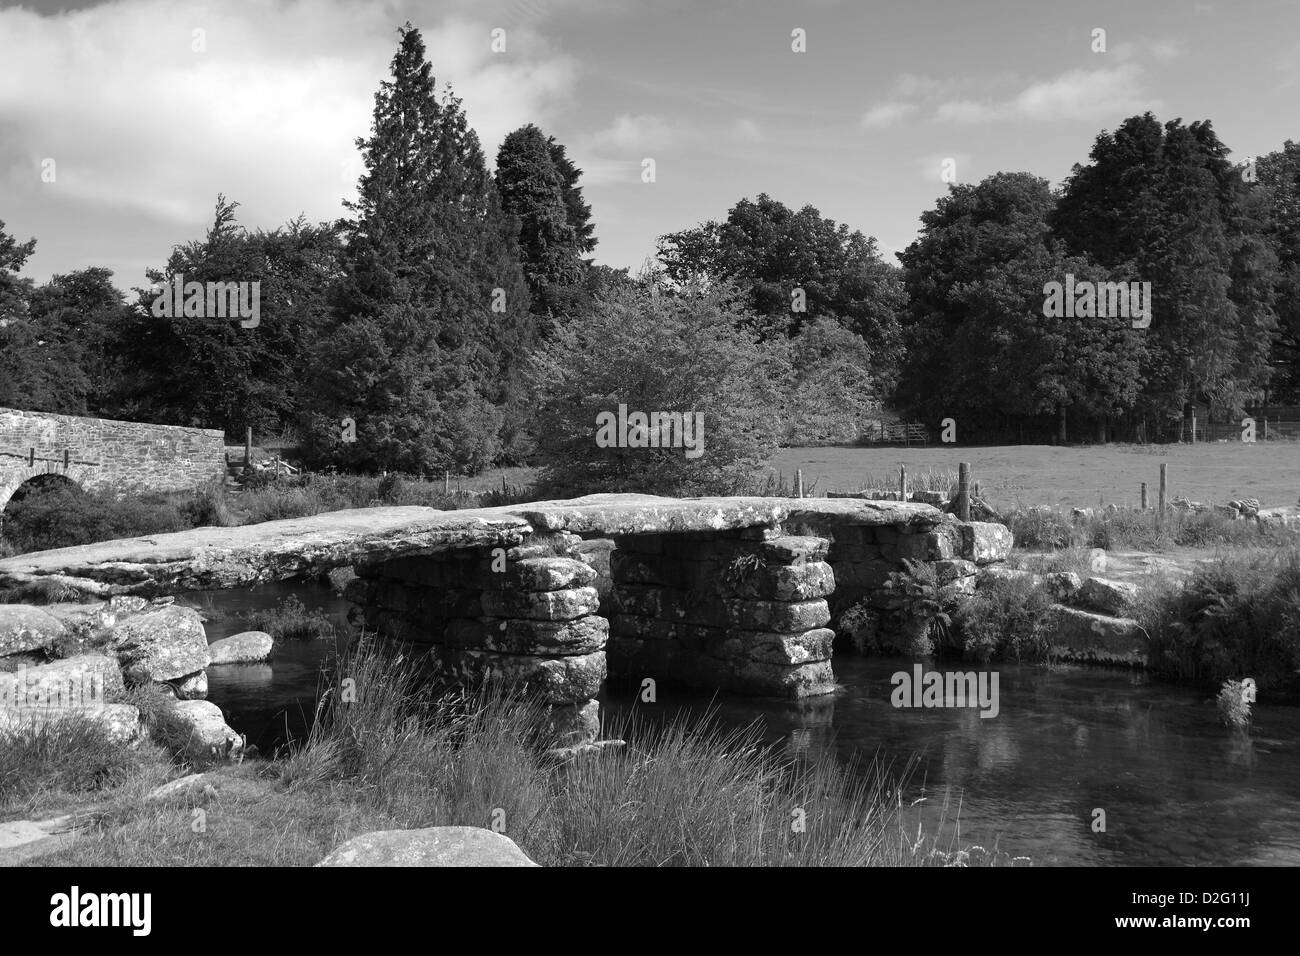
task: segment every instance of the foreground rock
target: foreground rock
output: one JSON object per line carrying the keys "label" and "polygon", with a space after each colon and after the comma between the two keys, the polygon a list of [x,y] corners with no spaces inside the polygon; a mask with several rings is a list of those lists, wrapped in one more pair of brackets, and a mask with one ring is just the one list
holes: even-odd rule
{"label": "foreground rock", "polygon": [[53,722],[70,718],[80,718],[99,724],[104,730],[110,742],[123,745],[131,744],[140,737],[141,725],[139,710],[133,706],[122,703],[110,703],[96,709],[82,711],[70,710],[40,709],[14,710],[0,709],[0,733],[5,732],[11,733],[42,728]]}
{"label": "foreground rock", "polygon": [[274,641],[270,634],[259,631],[248,631],[213,642],[208,646],[212,665],[243,663],[255,663],[267,660],[272,652]]}
{"label": "foreground rock", "polygon": [[373,831],[350,839],[332,851],[316,866],[327,867],[523,867],[538,866],[509,837],[486,829],[463,826],[449,826],[410,830]]}
{"label": "foreground rock", "polygon": [[0,657],[15,654],[37,651],[48,651],[58,640],[66,635],[67,629],[57,618],[35,606],[0,604]]}
{"label": "foreground rock", "polygon": [[1114,615],[1123,614],[1131,608],[1139,592],[1138,586],[1129,583],[1098,577],[1090,577],[1081,585],[1076,598],[1077,602],[1087,608]]}
{"label": "foreground rock", "polygon": [[22,820],[0,823],[0,867],[14,866],[26,860],[64,849],[74,842],[79,822],[71,815],[64,815],[56,818],[38,821]]}
{"label": "foreground rock", "polygon": [[1147,662],[1147,640],[1138,622],[1129,618],[1113,617],[1054,604],[1049,611],[1048,617],[1053,651],[1062,658],[1074,661],[1135,666],[1145,666]]}
{"label": "foreground rock", "polygon": [[110,629],[107,639],[122,665],[127,677],[133,680],[166,682],[189,677],[206,668],[210,660],[206,635],[202,621],[197,612],[189,608],[172,605],[133,615]]}
{"label": "foreground rock", "polygon": [[81,717],[99,723],[113,742],[125,744],[134,741],[140,735],[140,716],[137,708],[121,702],[125,689],[122,675],[116,659],[100,654],[85,654],[9,673],[0,673],[0,730],[13,731],[43,727],[50,722],[69,717]]}
{"label": "foreground rock", "polygon": [[197,760],[222,759],[239,754],[244,748],[244,738],[227,725],[219,707],[207,701],[191,700],[175,702],[169,709],[165,727],[162,731],[163,742],[186,756]]}
{"label": "foreground rock", "polygon": [[125,691],[123,677],[118,663],[114,658],[101,654],[84,654],[8,673],[0,673],[0,708],[57,708],[81,711],[95,709],[107,703],[121,700]]}

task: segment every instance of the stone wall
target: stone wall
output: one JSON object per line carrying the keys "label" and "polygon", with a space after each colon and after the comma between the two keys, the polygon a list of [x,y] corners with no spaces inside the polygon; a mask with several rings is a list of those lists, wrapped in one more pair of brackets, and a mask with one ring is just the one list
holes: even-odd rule
{"label": "stone wall", "polygon": [[410,556],[360,564],[345,593],[356,605],[353,622],[401,644],[427,669],[450,682],[473,683],[483,679],[503,679],[535,691],[550,709],[552,727],[560,747],[594,740],[599,726],[597,696],[606,674],[607,619],[598,615],[599,594],[593,585],[598,573],[577,556],[578,536],[561,533],[536,536],[526,544],[508,548],[482,546],[423,556]]}
{"label": "stone wall", "polygon": [[[225,475],[224,433],[218,430],[118,421],[0,408],[0,509],[23,482],[42,474],[60,474],[88,489],[112,489],[187,490]],[[36,461],[31,465],[29,456],[33,448]],[[70,462],[64,470],[65,451]]]}
{"label": "stone wall", "polygon": [[612,585],[610,659],[613,675],[635,679],[654,677],[742,693],[796,698],[827,693],[834,688],[830,662],[833,642],[827,598],[835,589],[835,577],[825,559],[829,544],[824,538],[788,536],[771,527],[727,532],[619,537],[609,559]]}

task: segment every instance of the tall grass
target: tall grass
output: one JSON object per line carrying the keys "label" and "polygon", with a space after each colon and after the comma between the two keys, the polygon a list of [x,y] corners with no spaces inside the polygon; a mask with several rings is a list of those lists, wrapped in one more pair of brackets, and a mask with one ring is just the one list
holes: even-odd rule
{"label": "tall grass", "polygon": [[78,793],[101,790],[121,783],[140,764],[141,758],[129,748],[111,740],[103,724],[82,715],[69,715],[46,721],[26,721],[14,726],[0,727],[0,813],[19,803],[31,800],[44,792],[65,792]]}
{"label": "tall grass", "polygon": [[[944,847],[909,824],[901,787],[908,773],[893,778],[881,765],[847,766],[827,761],[791,761],[763,742],[758,726],[735,730],[684,718],[657,725],[632,716],[605,730],[626,739],[626,746],[557,765],[551,757],[540,704],[493,685],[447,694],[428,682],[418,661],[364,639],[324,677],[316,721],[307,738],[281,760],[248,762],[210,772],[215,794],[196,794],[172,805],[144,804],[143,795],[161,776],[156,752],[127,780],[102,771],[97,784],[117,789],[97,795],[98,821],[74,846],[40,859],[53,865],[311,865],[351,836],[372,830],[457,825],[500,828],[536,861],[545,865],[958,865],[972,861],[968,848]],[[195,837],[190,808],[218,800],[221,813],[208,813],[208,831]],[[45,750],[42,767],[50,767],[85,749],[73,741]],[[102,756],[77,765],[75,786],[105,761]],[[345,702],[338,693],[345,679],[356,695]],[[15,766],[32,767],[33,758],[22,757]]]}
{"label": "tall grass", "polygon": [[1018,547],[1030,549],[1099,548],[1110,550],[1162,551],[1177,547],[1284,547],[1300,543],[1300,530],[1271,523],[1240,519],[1215,511],[1198,512],[1170,509],[1161,523],[1155,510],[1119,509],[1072,518],[1054,509],[1032,508],[1009,511],[1001,517],[1014,535]]}

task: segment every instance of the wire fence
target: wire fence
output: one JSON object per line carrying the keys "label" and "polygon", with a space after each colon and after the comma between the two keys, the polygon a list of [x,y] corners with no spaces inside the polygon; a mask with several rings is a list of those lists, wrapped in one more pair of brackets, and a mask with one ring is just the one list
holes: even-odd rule
{"label": "wire fence", "polygon": [[[1210,442],[1241,441],[1248,433],[1248,427],[1239,422],[1215,423],[1199,421],[1184,420],[1179,430],[1177,440],[1183,442]],[[1256,442],[1294,440],[1300,439],[1300,420],[1261,417],[1253,420],[1254,426],[1254,437]]]}

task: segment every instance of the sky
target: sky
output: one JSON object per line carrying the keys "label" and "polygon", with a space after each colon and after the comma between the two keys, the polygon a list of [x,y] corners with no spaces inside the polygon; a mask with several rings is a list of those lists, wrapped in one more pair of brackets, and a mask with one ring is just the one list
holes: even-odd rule
{"label": "sky", "polygon": [[[874,238],[889,261],[916,237],[920,214],[945,192],[945,159],[957,182],[974,182],[999,170],[1028,170],[1058,185],[1100,133],[1147,109],[1161,119],[1209,119],[1238,162],[1300,138],[1300,0],[1063,3],[1056,0],[806,0],[796,3],[755,0],[213,0],[206,4],[172,0],[0,0],[0,218],[9,234],[38,242],[23,274],[38,280],[92,265],[111,268],[118,287],[146,286],[145,269],[162,267],[173,247],[204,235],[219,192],[238,203],[243,226],[272,229],[298,216],[324,222],[341,216],[361,168],[355,141],[369,132],[374,95],[398,46],[397,27],[408,20],[421,29],[437,82],[452,84],[491,161],[507,132],[531,121],[559,140],[580,167],[596,227],[596,262],[635,270],[655,252],[656,237],[724,216],[738,200],[765,192],[794,208],[807,205]],[[645,158],[655,159],[655,182],[641,178]],[[504,30],[505,50],[493,51],[493,29]]]}

